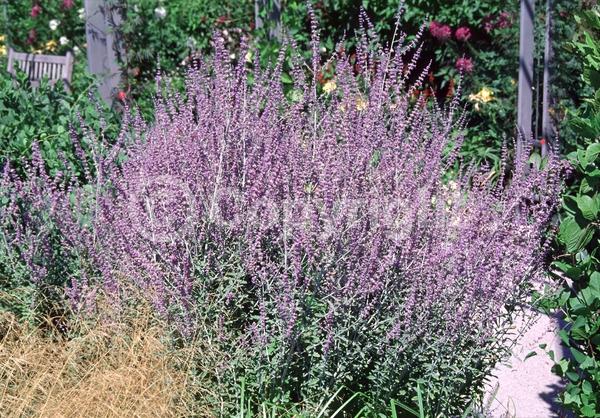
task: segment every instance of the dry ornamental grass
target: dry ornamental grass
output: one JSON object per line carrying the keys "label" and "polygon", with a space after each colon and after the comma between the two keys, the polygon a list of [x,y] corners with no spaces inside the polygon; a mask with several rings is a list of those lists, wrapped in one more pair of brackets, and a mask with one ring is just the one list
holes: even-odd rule
{"label": "dry ornamental grass", "polygon": [[187,372],[190,361],[189,350],[170,350],[164,341],[165,331],[160,325],[153,324],[147,315],[140,315],[127,325],[98,325],[78,332],[79,336],[69,339],[62,338],[56,333],[43,332],[17,323],[13,318],[6,315],[0,319],[0,417],[171,417],[209,414],[189,410],[194,404]]}

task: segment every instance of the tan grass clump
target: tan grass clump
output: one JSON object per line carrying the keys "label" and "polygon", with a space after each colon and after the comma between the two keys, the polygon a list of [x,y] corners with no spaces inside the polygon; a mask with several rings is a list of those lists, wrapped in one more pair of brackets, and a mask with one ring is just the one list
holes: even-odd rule
{"label": "tan grass clump", "polygon": [[97,324],[91,327],[80,326],[71,338],[62,337],[56,330],[48,332],[18,324],[13,318],[6,315],[0,318],[0,417],[150,417],[207,416],[210,412],[192,411],[194,407],[193,392],[188,373],[192,357],[189,349],[173,349],[168,347],[164,327],[152,320],[148,313],[137,314],[126,323],[112,324]]}

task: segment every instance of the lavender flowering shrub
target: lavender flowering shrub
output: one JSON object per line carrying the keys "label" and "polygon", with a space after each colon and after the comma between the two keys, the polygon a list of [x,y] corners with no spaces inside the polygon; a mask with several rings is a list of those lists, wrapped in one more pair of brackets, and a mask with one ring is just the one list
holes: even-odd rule
{"label": "lavender flowering shrub", "polygon": [[[418,384],[425,395],[425,408],[433,415],[461,412],[480,391],[485,376],[503,352],[507,326],[528,285],[541,279],[548,221],[556,206],[559,187],[558,162],[552,155],[542,169],[529,168],[526,156],[519,156],[492,182],[493,173],[473,167],[462,167],[453,182],[444,180],[450,168],[456,165],[464,119],[457,100],[445,107],[412,98],[428,71],[418,71],[419,39],[407,45],[403,36],[388,50],[373,46],[366,34],[358,43],[356,67],[342,51],[332,58],[336,79],[317,89],[319,39],[313,29],[314,60],[308,77],[299,57],[284,48],[275,67],[266,71],[243,61],[232,63],[223,45],[217,39],[214,59],[189,69],[184,97],[168,90],[156,99],[155,122],[149,127],[133,113],[127,116],[118,144],[97,159],[87,187],[45,176],[43,167],[31,168],[29,178],[20,181],[6,169],[1,189],[7,202],[2,210],[4,244],[39,284],[49,277],[47,266],[69,259],[68,293],[76,309],[93,309],[94,293],[101,289],[115,305],[128,303],[129,288],[138,289],[184,338],[203,336],[244,354],[223,367],[223,384],[233,389],[244,375],[248,394],[257,399],[317,403],[344,386],[342,395],[359,391],[385,405],[391,398],[411,404]],[[280,74],[287,53],[293,57],[293,89],[286,99]],[[203,335],[202,320],[218,323],[219,335]]]}

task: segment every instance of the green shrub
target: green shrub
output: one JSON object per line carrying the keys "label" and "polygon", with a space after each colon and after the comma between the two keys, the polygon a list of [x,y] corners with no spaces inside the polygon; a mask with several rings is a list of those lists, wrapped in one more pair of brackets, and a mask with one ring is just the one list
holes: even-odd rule
{"label": "green shrub", "polygon": [[[31,147],[33,140],[39,143],[45,163],[51,172],[60,168],[64,160],[74,164],[77,160],[70,130],[80,134],[81,119],[86,121],[88,128],[97,133],[103,130],[108,137],[114,136],[118,128],[118,116],[99,101],[94,99],[95,81],[82,71],[74,80],[75,90],[80,92],[76,95],[66,92],[60,81],[54,88],[44,81],[37,89],[32,89],[25,74],[20,73],[15,77],[0,69],[0,166],[8,160],[17,167],[31,156]],[[106,129],[102,129],[103,124]]]}
{"label": "green shrub", "polygon": [[[85,181],[84,159],[90,159],[93,152],[103,149],[105,143],[113,140],[119,130],[119,116],[94,98],[92,92],[95,84],[93,79],[80,73],[74,80],[75,88],[81,92],[77,96],[66,92],[60,82],[53,88],[44,79],[38,88],[32,89],[23,73],[19,73],[14,78],[4,71],[0,71],[0,173],[8,165],[19,174],[23,174],[26,166],[31,160],[34,142],[38,146],[45,166],[52,177],[60,171],[62,176],[73,176]],[[54,311],[62,298],[63,286],[70,279],[62,263],[53,267],[56,273],[48,285],[41,288],[32,283],[31,276],[22,259],[20,251],[11,251],[9,243],[0,238],[0,311],[11,311],[21,318],[32,319],[39,313],[46,315]],[[0,219],[0,226],[5,233],[8,219]],[[7,202],[0,200],[0,211]],[[53,229],[49,221],[46,228]],[[0,193],[4,192],[0,183]]]}
{"label": "green shrub", "polygon": [[579,136],[579,146],[567,155],[574,170],[573,182],[563,200],[563,208],[558,236],[561,253],[553,264],[563,273],[558,275],[572,283],[557,298],[558,306],[564,313],[568,326],[560,332],[561,338],[570,351],[571,356],[560,360],[553,369],[568,382],[560,398],[563,404],[579,416],[592,417],[600,416],[600,263],[599,255],[600,233],[600,146],[597,139],[600,135],[600,8],[581,14],[577,21],[585,28],[582,37],[575,45],[583,57],[585,69],[583,80],[595,92],[571,118],[572,126]]}

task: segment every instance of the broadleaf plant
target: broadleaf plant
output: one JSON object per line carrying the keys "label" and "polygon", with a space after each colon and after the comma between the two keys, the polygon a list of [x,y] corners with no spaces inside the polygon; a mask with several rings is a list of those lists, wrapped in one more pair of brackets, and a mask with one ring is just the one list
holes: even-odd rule
{"label": "broadleaf plant", "polygon": [[596,8],[580,15],[577,20],[583,29],[583,33],[575,45],[582,55],[585,69],[583,79],[594,93],[570,120],[578,135],[578,147],[566,155],[571,165],[572,177],[571,185],[564,197],[558,236],[559,254],[553,263],[558,277],[564,280],[565,289],[554,301],[563,313],[567,326],[560,334],[562,341],[570,351],[570,355],[558,361],[554,367],[555,372],[566,379],[567,385],[560,398],[564,406],[579,416],[590,417],[600,417],[600,205],[600,126],[597,122],[600,118],[600,84],[597,76],[600,69],[600,9]]}

